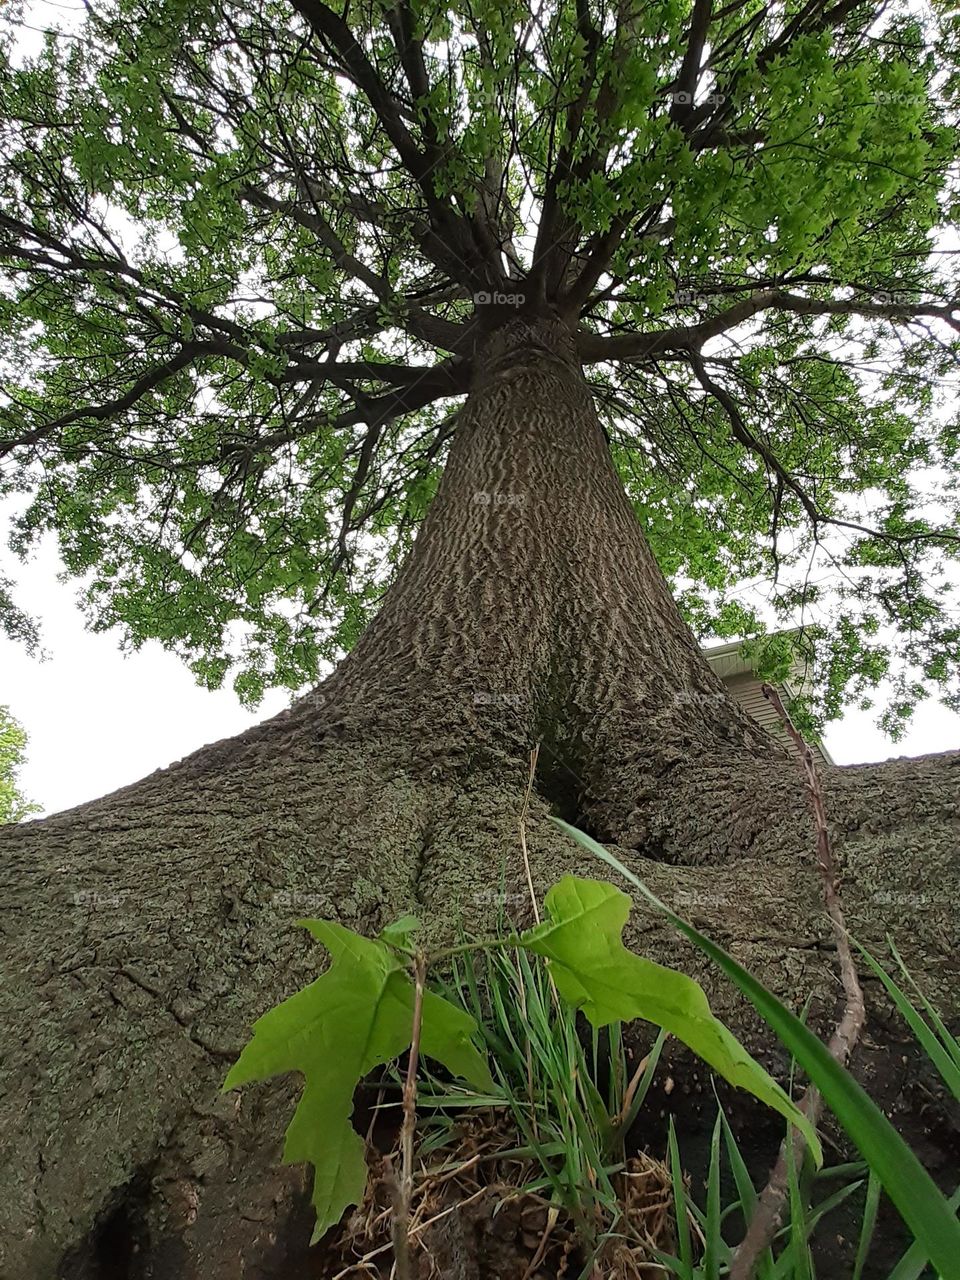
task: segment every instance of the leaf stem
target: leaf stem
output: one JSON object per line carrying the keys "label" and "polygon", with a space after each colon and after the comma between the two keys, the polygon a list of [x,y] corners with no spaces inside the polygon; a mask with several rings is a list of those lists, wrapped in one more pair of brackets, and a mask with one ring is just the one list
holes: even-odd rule
{"label": "leaf stem", "polygon": [[409,1251],[409,1214],[413,1185],[414,1141],[416,1122],[417,1076],[422,1025],[426,964],[426,958],[421,950],[414,955],[414,973],[415,989],[411,1041],[402,1102],[401,1156],[402,1162],[400,1184],[393,1196],[394,1208],[393,1233],[397,1280],[410,1280],[411,1273]]}
{"label": "leaf stem", "polygon": [[460,955],[484,950],[509,949],[523,946],[523,941],[521,935],[513,933],[504,937],[480,940],[440,949],[426,957],[428,967],[447,959]]}

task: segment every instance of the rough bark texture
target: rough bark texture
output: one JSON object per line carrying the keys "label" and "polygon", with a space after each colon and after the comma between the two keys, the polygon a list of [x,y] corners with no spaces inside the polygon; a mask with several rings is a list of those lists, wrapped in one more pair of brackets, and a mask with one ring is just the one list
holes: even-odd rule
{"label": "rough bark texture", "polygon": [[[477,380],[461,416],[447,471],[420,539],[370,630],[329,681],[287,713],[238,738],[214,745],[134,786],[70,812],[0,832],[4,954],[0,1275],[4,1280],[293,1277],[311,1275],[303,1170],[278,1168],[278,1150],[296,1086],[291,1080],[222,1097],[218,1086],[256,1016],[314,976],[319,954],[293,922],[306,914],[334,917],[368,932],[413,906],[438,934],[450,928],[455,903],[478,925],[496,913],[493,889],[502,870],[507,893],[524,900],[516,830],[531,745],[544,744],[527,831],[536,883],[545,889],[564,870],[601,874],[547,820],[552,811],[591,827],[663,895],[798,1006],[811,993],[822,1020],[832,1016],[838,991],[813,862],[812,825],[795,765],[726,698],[680,619],[615,474],[568,333],[559,321],[512,319],[484,337]],[[831,772],[826,783],[850,926],[869,944],[891,929],[933,997],[956,1015],[960,753]],[[638,910],[632,940],[650,954],[693,971],[752,1044],[767,1044],[736,999],[654,916]],[[914,1107],[908,1080],[885,1100],[891,1108]],[[932,1134],[924,1152],[935,1169],[945,1143]]]}

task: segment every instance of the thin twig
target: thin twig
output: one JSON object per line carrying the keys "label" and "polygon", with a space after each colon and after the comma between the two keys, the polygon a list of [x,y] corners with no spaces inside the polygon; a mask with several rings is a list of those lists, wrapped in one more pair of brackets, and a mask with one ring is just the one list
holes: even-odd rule
{"label": "thin twig", "polygon": [[[854,962],[839,896],[839,877],[830,839],[822,784],[812,751],[792,721],[777,691],[765,683],[761,691],[776,710],[796,748],[809,795],[817,833],[817,862],[821,877],[824,901],[831,923],[845,996],[844,1012],[828,1043],[829,1052],[840,1065],[846,1066],[860,1036],[865,1020],[864,998]],[[770,1245],[779,1227],[788,1192],[790,1159],[785,1141],[781,1146],[776,1164],[762,1193],[743,1239],[734,1256],[728,1280],[751,1280],[760,1257]],[[805,1092],[798,1107],[815,1127],[822,1111],[822,1101],[818,1090],[812,1084]],[[802,1160],[805,1144],[800,1132],[794,1132],[792,1146],[795,1167]]]}
{"label": "thin twig", "polygon": [[541,918],[533,883],[530,863],[526,840],[526,820],[537,766],[539,747],[539,743],[531,750],[529,772],[527,784],[519,821],[519,834],[529,895],[536,924],[541,924]]}
{"label": "thin twig", "polygon": [[423,952],[418,951],[414,958],[415,989],[411,1043],[403,1092],[401,1140],[401,1177],[398,1185],[390,1160],[386,1161],[386,1180],[393,1207],[392,1232],[397,1280],[412,1280],[409,1249],[409,1213],[413,1187],[414,1142],[416,1122],[417,1076],[421,1034],[426,962]]}
{"label": "thin twig", "polygon": [[413,1183],[413,1155],[416,1118],[417,1076],[421,1033],[426,962],[423,952],[417,952],[414,961],[415,990],[412,1033],[407,1072],[403,1093],[403,1118],[401,1134],[402,1168],[402,1180],[401,1185],[405,1201],[409,1205]]}

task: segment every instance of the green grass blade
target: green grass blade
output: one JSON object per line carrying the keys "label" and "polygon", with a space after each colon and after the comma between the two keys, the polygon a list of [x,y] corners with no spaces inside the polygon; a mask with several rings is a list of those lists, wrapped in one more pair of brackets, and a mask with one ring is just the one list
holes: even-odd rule
{"label": "green grass blade", "polygon": [[692,1273],[680,1258],[660,1250],[654,1250],[654,1257],[656,1261],[673,1275],[679,1277],[683,1280],[688,1280]]}
{"label": "green grass blade", "polygon": [[937,1035],[930,1027],[910,999],[866,948],[857,943],[859,950],[882,983],[893,1002],[910,1027],[925,1053],[954,1097],[960,1100],[960,1069]]}
{"label": "green grass blade", "polygon": [[693,1253],[689,1227],[687,1198],[683,1178],[683,1172],[672,1114],[669,1121],[668,1146],[677,1232],[677,1242],[681,1269],[678,1273],[685,1280],[693,1280]]}
{"label": "green grass blade", "polygon": [[741,1211],[747,1225],[754,1213],[758,1197],[741,1152],[723,1108],[719,1106],[719,1114],[726,1151],[737,1192]]}
{"label": "green grass blade", "polygon": [[944,1023],[938,1011],[918,985],[900,955],[892,939],[888,936],[888,945],[902,973],[913,989],[929,1018],[943,1045],[960,1069],[960,1041],[952,1034]]}
{"label": "green grass blade", "polygon": [[[737,1192],[737,1200],[728,1208],[738,1210],[743,1218],[744,1226],[748,1225],[755,1210],[758,1196],[735,1136],[724,1111],[718,1100],[718,1108],[727,1156]],[[759,1258],[756,1269],[756,1280],[772,1280],[773,1272],[773,1257],[770,1250],[766,1248]]]}
{"label": "green grass blade", "polygon": [[788,1273],[791,1280],[813,1280],[812,1262],[808,1243],[812,1226],[808,1219],[805,1198],[801,1190],[800,1179],[795,1152],[795,1141],[793,1131],[788,1129],[787,1140],[787,1159],[790,1213],[790,1247],[792,1254],[792,1268]]}
{"label": "green grass blade", "polygon": [[862,1280],[863,1272],[869,1252],[876,1223],[881,1193],[881,1184],[871,1169],[868,1180],[862,1222],[854,1268],[851,1280]]}
{"label": "green grass blade", "polygon": [[719,1112],[711,1136],[709,1167],[707,1185],[707,1203],[704,1260],[704,1271],[706,1280],[719,1280],[721,1259],[724,1252],[724,1247],[721,1230],[721,1165],[720,1158],[722,1129]]}
{"label": "green grass blade", "polygon": [[829,1197],[818,1203],[813,1209],[808,1211],[809,1234],[811,1234],[820,1221],[851,1196],[863,1185],[863,1180],[851,1183],[841,1188]]}
{"label": "green grass blade", "polygon": [[[920,1280],[928,1265],[928,1255],[918,1242],[914,1242],[890,1273],[886,1280]],[[947,1203],[955,1212],[960,1206],[960,1187],[958,1187]],[[948,1280],[956,1280],[960,1273],[960,1265],[954,1265],[953,1270],[940,1273]]]}

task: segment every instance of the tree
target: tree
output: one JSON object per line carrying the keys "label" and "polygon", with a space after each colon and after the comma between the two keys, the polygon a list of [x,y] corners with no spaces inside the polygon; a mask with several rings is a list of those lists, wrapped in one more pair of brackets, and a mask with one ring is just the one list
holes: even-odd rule
{"label": "tree", "polygon": [[40,806],[27,800],[20,790],[17,775],[23,763],[28,738],[22,726],[10,713],[8,707],[0,706],[0,824],[17,823],[32,814],[40,811]]}
{"label": "tree", "polygon": [[[282,715],[104,799],[4,835],[4,892],[19,920],[8,940],[7,1148],[0,1212],[10,1274],[99,1276],[120,1257],[149,1277],[296,1274],[304,1244],[300,1171],[275,1167],[289,1086],[223,1100],[216,1091],[253,1018],[308,979],[315,961],[290,924],[300,915],[328,916],[368,931],[412,903],[442,931],[455,903],[480,920],[501,872],[507,893],[524,882],[514,849],[531,748],[542,745],[526,829],[536,881],[544,886],[578,860],[547,815],[559,812],[611,844],[669,901],[693,901],[705,925],[782,992],[831,1014],[836,992],[823,937],[804,788],[788,755],[739,711],[704,663],[692,633],[758,633],[763,619],[736,598],[745,577],[773,581],[768,618],[803,622],[817,639],[822,716],[892,675],[894,722],[932,687],[955,700],[959,643],[946,564],[960,546],[955,473],[960,436],[946,396],[960,329],[947,228],[956,211],[957,25],[945,12],[850,2],[602,4],[327,5],[316,0],[92,0],[76,29],[46,33],[35,55],[20,52],[15,14],[2,63],[3,455],[7,490],[27,497],[12,533],[17,550],[52,529],[98,628],[120,624],[132,644],[157,636],[214,686],[232,670],[241,696],[313,683],[326,659],[336,670]],[[904,956],[946,1010],[955,1010],[949,960],[955,927],[958,754],[832,772],[826,783],[852,926],[870,944],[909,910]],[[642,946],[661,960],[696,964],[673,938],[650,927]],[[718,988],[714,1003],[745,1027],[745,1014]]]}

